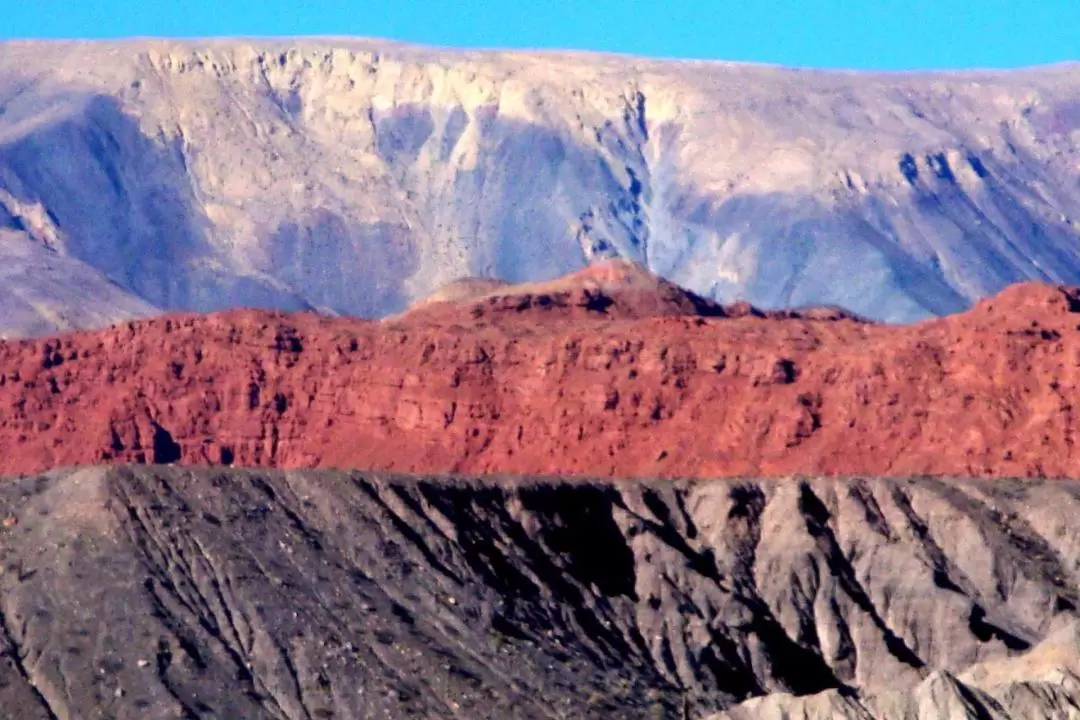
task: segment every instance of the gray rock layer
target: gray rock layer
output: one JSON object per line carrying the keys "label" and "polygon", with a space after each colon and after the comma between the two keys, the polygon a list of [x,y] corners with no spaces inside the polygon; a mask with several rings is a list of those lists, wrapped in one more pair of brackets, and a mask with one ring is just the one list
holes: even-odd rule
{"label": "gray rock layer", "polygon": [[[820,72],[718,63],[653,61],[600,55],[455,52],[364,41],[329,40],[0,44],[0,227],[19,229],[56,252],[82,262],[155,309],[211,310],[238,305],[308,308],[368,316],[388,315],[459,277],[491,277],[513,282],[552,279],[600,257],[623,255],[703,295],[726,301],[742,298],[764,307],[834,303],[874,318],[909,320],[957,310],[1020,279],[1080,282],[1080,79],[1075,65],[1011,72],[897,75]],[[9,332],[35,330],[8,320]]]}
{"label": "gray rock layer", "polygon": [[[704,718],[726,710],[724,717],[1071,717],[1038,710],[1077,702],[1076,594],[1080,539],[1080,484],[1072,482],[976,482],[782,479],[683,483],[572,483],[499,479],[479,482],[336,473],[121,467],[59,471],[0,484],[0,698],[7,717],[394,718]],[[980,704],[998,714],[963,714]]]}
{"label": "gray rock layer", "polygon": [[1037,718],[1071,720],[1080,716],[1080,628],[1073,619],[1026,654],[1004,660],[994,660],[973,666],[959,678],[945,671],[935,670],[914,688],[876,693],[843,693],[833,690],[809,696],[797,697],[790,694],[776,694],[749,700],[725,712],[714,715],[709,720],[785,720],[791,718],[810,720],[937,720],[944,718],[963,720],[1023,720]]}

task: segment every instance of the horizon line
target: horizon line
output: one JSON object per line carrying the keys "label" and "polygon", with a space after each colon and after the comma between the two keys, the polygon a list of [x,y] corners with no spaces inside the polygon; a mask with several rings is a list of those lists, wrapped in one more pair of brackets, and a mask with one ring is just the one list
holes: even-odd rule
{"label": "horizon line", "polygon": [[402,40],[380,36],[321,34],[276,35],[270,34],[202,35],[172,35],[140,34],[138,35],[86,37],[14,37],[0,38],[0,48],[5,45],[58,45],[93,44],[97,45],[150,43],[154,42],[182,44],[251,43],[265,42],[286,43],[347,42],[390,45],[402,50],[447,52],[465,54],[544,56],[581,56],[641,61],[662,64],[688,64],[749,67],[804,72],[876,75],[947,75],[1019,73],[1050,69],[1066,69],[1080,66],[1080,60],[1071,59],[1022,65],[990,66],[887,68],[822,65],[804,65],[752,60],[731,60],[715,57],[649,55],[622,51],[561,47],[494,46],[458,45]]}

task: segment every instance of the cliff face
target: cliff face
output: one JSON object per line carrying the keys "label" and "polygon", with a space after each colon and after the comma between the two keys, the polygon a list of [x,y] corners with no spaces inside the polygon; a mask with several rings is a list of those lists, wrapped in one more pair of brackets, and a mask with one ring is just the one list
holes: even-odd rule
{"label": "cliff face", "polygon": [[454,480],[348,473],[159,468],[69,469],[0,484],[0,700],[11,719],[67,717],[424,718],[705,718],[726,710],[725,718],[1003,718],[1073,717],[1077,693],[1076,574],[1080,556],[1080,489],[1074,481],[766,480],[589,483]]}
{"label": "cliff face", "polygon": [[[243,305],[382,316],[460,277],[490,277],[512,282],[550,279],[615,254],[635,260],[704,296],[728,302],[740,298],[767,307],[836,303],[875,318],[906,320],[957,311],[1017,280],[1080,282],[1080,164],[1080,79],[1069,66],[1009,73],[898,75],[811,72],[713,63],[675,63],[593,55],[454,52],[351,40],[246,42],[10,43],[0,45],[0,226],[19,232],[17,242],[38,244],[84,264],[128,295],[97,300],[117,319],[164,310],[216,310]],[[7,319],[7,332],[36,332],[36,324]],[[58,293],[57,304],[71,308],[79,300]]]}
{"label": "cliff face", "polygon": [[832,309],[764,313],[745,305],[721,306],[626,266],[606,264],[557,282],[505,288],[480,287],[475,296],[424,305],[380,322],[247,310],[207,316],[174,316],[125,324],[101,331],[0,345],[0,471],[29,472],[58,466],[119,461],[293,467],[346,467],[406,471],[664,477],[805,473],[810,474],[1080,476],[1077,423],[1072,398],[1080,379],[1080,295],[1073,289],[1044,285],[1018,285],[962,314],[908,326],[878,325]]}

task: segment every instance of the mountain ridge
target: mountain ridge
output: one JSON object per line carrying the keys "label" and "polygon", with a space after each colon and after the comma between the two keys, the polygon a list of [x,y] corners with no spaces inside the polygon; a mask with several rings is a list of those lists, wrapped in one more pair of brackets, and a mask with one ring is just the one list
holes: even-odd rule
{"label": "mountain ridge", "polygon": [[216,310],[240,305],[322,309],[373,318],[393,314],[459,276],[485,277],[512,282],[552,279],[608,256],[628,258],[699,294],[725,303],[741,299],[763,307],[836,304],[868,317],[901,321],[956,312],[1016,281],[1080,282],[1080,192],[1075,188],[1080,144],[1080,83],[1069,66],[957,74],[879,75],[583,54],[459,51],[356,40],[159,41],[0,45],[0,189],[18,203],[0,202],[0,223],[35,241],[4,216],[26,211],[44,220],[38,236],[54,238],[56,251],[86,264],[155,312]]}
{"label": "mountain ridge", "polygon": [[0,472],[36,472],[49,467],[112,462],[351,468],[438,473],[506,473],[604,477],[679,477],[764,475],[1080,476],[1079,427],[1068,397],[1080,385],[1077,332],[1080,288],[1034,283],[1013,286],[963,313],[904,326],[873,322],[836,310],[770,311],[703,300],[642,270],[603,289],[594,277],[613,274],[600,265],[553,284],[504,288],[490,296],[435,304],[384,321],[249,309],[131,321],[100,331],[0,344]]}

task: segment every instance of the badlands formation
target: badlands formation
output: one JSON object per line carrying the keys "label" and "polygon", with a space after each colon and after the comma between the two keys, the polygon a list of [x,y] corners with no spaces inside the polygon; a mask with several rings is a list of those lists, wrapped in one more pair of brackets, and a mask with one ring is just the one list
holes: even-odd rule
{"label": "badlands formation", "polygon": [[5,718],[236,718],[304,720],[331,718],[743,720],[751,719],[1018,720],[1076,717],[1080,693],[1076,583],[1080,552],[1080,485],[1073,481],[753,479],[682,482],[572,482],[500,479],[444,479],[352,472],[127,467],[68,470],[0,482],[0,700]]}
{"label": "badlands formation", "polygon": [[465,279],[400,314],[379,321],[249,310],[133,321],[102,330],[0,344],[0,489],[0,701],[13,717],[398,718],[893,718],[897,720],[1071,718],[1079,714],[1080,491],[1077,464],[1074,400],[1080,365],[1080,290],[1045,284],[1017,285],[956,315],[905,326],[874,323],[834,307],[763,311],[745,303],[721,305],[623,261],[607,261],[554,281],[512,285]]}
{"label": "badlands formation", "polygon": [[0,369],[0,683],[0,714],[13,718],[673,718],[680,720],[1080,718],[1080,429],[1075,408],[1080,361],[1080,76],[1072,65],[1002,73],[875,75],[575,54],[453,52],[377,42],[332,40],[0,44],[0,336]]}

